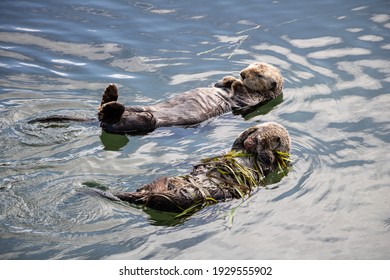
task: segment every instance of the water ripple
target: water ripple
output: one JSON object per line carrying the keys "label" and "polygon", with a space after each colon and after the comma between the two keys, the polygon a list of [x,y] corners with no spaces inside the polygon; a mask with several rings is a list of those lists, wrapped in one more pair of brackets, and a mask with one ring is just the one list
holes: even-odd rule
{"label": "water ripple", "polygon": [[299,129],[288,128],[293,144],[291,153],[293,162],[292,165],[292,172],[290,172],[289,176],[293,176],[293,174],[297,174],[299,178],[297,180],[288,190],[284,191],[279,195],[272,200],[274,201],[281,200],[293,196],[300,196],[310,191],[311,180],[312,180],[316,170],[321,170],[324,164],[322,155],[330,153],[327,144],[323,141],[312,136],[304,131],[298,130]]}

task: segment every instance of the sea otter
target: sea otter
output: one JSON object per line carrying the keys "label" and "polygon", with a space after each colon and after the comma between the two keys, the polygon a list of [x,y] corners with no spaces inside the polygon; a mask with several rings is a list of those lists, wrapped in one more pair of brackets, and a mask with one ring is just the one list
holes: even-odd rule
{"label": "sea otter", "polygon": [[194,167],[190,174],[173,177],[163,177],[132,192],[121,192],[111,193],[98,191],[102,196],[119,201],[124,201],[162,211],[173,212],[181,212],[203,206],[207,204],[243,197],[251,192],[262,183],[265,176],[280,167],[284,167],[288,164],[291,141],[288,131],[282,125],[272,122],[266,122],[246,129],[235,141],[230,152],[225,155],[206,159]]}
{"label": "sea otter", "polygon": [[128,133],[144,131],[149,132],[159,127],[172,126],[189,126],[198,124],[208,119],[222,114],[231,111],[236,114],[246,114],[280,95],[283,87],[283,79],[278,69],[271,65],[266,63],[253,63],[240,72],[240,79],[230,76],[226,76],[212,87],[200,88],[195,89],[176,96],[166,101],[143,107],[137,107],[133,106],[127,107],[118,102],[118,92],[117,87],[113,84],[108,85],[103,94],[98,116],[101,126],[105,131],[115,133]]}

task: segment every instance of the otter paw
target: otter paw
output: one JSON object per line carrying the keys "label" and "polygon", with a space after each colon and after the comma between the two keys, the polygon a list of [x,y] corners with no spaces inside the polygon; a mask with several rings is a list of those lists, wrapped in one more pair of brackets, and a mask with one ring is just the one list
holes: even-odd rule
{"label": "otter paw", "polygon": [[111,101],[102,105],[99,110],[98,115],[99,121],[102,122],[109,124],[113,124],[119,122],[123,113],[124,113],[125,109],[124,105],[121,104],[115,101]]}
{"label": "otter paw", "polygon": [[113,84],[109,84],[105,89],[102,96],[101,106],[109,102],[116,101],[118,100],[118,92],[117,87]]}
{"label": "otter paw", "polygon": [[233,83],[234,82],[238,80],[235,77],[231,76],[225,76],[221,81],[216,83],[214,86],[220,88],[230,88]]}

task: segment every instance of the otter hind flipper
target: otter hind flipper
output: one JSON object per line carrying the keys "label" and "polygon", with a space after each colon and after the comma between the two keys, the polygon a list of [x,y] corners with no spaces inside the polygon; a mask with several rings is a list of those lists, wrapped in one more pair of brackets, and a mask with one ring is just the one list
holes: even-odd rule
{"label": "otter hind flipper", "polygon": [[113,84],[109,84],[105,89],[102,96],[101,106],[109,102],[116,101],[118,100],[118,91],[117,87]]}
{"label": "otter hind flipper", "polygon": [[119,122],[123,113],[124,113],[125,109],[125,108],[122,104],[115,101],[111,101],[102,105],[99,109],[98,115],[99,121],[105,123],[109,124],[113,124]]}

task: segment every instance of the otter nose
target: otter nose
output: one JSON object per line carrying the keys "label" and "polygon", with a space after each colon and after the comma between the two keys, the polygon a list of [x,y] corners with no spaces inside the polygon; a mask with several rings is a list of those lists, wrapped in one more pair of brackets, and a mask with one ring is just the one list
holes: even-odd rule
{"label": "otter nose", "polygon": [[253,151],[256,147],[256,142],[254,138],[248,137],[244,142],[243,144],[246,150],[251,151]]}
{"label": "otter nose", "polygon": [[277,86],[277,82],[273,81],[271,84],[271,88],[273,89]]}
{"label": "otter nose", "polygon": [[245,79],[246,77],[244,72],[240,72],[240,75],[242,79]]}

